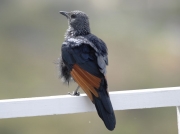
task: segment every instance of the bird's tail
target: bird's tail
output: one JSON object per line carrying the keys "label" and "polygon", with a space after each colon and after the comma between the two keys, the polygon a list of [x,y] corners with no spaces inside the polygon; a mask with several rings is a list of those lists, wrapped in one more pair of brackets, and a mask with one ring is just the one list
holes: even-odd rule
{"label": "bird's tail", "polygon": [[99,97],[95,97],[94,95],[93,103],[94,103],[97,110],[99,116],[103,121],[107,129],[111,130],[111,131],[115,128],[116,122],[115,116],[111,102],[109,96],[107,89],[107,82],[105,78],[104,77],[101,81],[100,88],[99,86],[98,93]]}

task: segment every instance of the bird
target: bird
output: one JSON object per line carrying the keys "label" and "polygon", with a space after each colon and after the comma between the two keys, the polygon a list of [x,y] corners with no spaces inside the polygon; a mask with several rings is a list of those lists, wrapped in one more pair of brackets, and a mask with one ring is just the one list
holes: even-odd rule
{"label": "bird", "polygon": [[94,105],[100,118],[102,119],[107,129],[111,131],[114,130],[116,124],[116,120],[114,112],[111,101],[109,96],[107,80],[106,75],[106,67],[108,64],[108,50],[106,45],[103,40],[91,33],[90,28],[89,20],[88,16],[84,12],[77,10],[68,12],[66,11],[60,11],[60,13],[67,18],[68,22],[68,28],[65,33],[65,38],[62,44],[61,49],[61,54],[59,64],[59,68],[61,73],[61,77],[65,83],[68,83],[73,79],[78,85],[77,89],[70,95],[79,95],[78,88],[82,88]]}

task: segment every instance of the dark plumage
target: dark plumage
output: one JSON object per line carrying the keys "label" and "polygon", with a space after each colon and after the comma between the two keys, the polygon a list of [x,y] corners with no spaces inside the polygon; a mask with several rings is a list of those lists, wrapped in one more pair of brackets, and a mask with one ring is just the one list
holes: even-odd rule
{"label": "dark plumage", "polygon": [[84,13],[80,11],[72,11],[70,12],[60,11],[61,14],[67,17],[68,21],[69,27],[66,32],[65,36],[65,40],[62,45],[61,52],[62,56],[60,59],[60,65],[61,77],[68,83],[72,77],[84,91],[95,105],[99,116],[104,122],[107,129],[112,130],[115,128],[116,121],[114,113],[112,106],[107,89],[108,88],[107,81],[105,76],[106,72],[106,66],[108,65],[107,48],[105,43],[100,39],[94,35],[90,33],[89,21],[88,16]]}

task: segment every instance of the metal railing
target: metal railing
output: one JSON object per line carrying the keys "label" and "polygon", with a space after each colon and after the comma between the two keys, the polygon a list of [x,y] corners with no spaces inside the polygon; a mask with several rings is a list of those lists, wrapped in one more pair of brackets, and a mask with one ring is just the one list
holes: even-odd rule
{"label": "metal railing", "polygon": [[[0,101],[0,119],[5,118],[6,118],[29,117],[34,116],[57,115],[55,114],[68,114],[86,112],[90,112],[95,111],[95,107],[94,106],[90,101],[88,97],[84,94],[80,95],[82,96],[72,96],[68,95],[52,96],[43,97],[25,98],[1,100]],[[140,109],[150,108],[165,107],[176,107],[177,109],[177,118],[179,134],[180,134],[180,87],[169,87],[167,88],[162,88],[146,89],[136,90],[124,91],[110,92],[110,96],[114,110]]]}

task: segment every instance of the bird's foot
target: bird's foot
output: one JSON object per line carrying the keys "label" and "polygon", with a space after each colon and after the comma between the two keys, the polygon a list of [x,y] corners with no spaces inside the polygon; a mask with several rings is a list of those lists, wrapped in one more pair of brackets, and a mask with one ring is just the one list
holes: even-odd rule
{"label": "bird's foot", "polygon": [[68,92],[69,95],[76,96],[80,96],[80,92],[73,91],[72,93]]}

